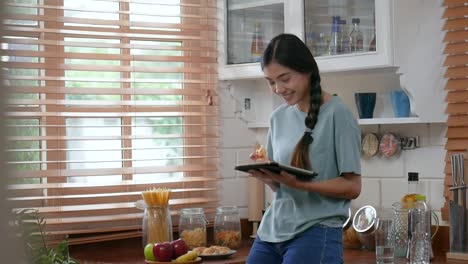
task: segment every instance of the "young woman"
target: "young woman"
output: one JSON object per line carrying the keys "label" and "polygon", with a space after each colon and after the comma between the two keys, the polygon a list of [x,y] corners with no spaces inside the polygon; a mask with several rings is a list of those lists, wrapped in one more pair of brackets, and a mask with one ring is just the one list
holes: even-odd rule
{"label": "young woman", "polygon": [[262,69],[272,91],[286,101],[271,114],[267,145],[268,159],[315,171],[319,175],[310,181],[300,181],[293,175],[283,172],[277,174],[264,170],[251,170],[250,174],[266,183],[275,192],[275,198],[267,209],[261,222],[256,239],[247,260],[247,264],[296,264],[305,263],[310,264],[321,263],[328,264],[343,263],[342,234],[342,225],[348,214],[350,200],[358,197],[361,190],[360,165],[360,129],[353,115],[340,99],[322,90],[318,66],[307,46],[296,36],[289,34],[282,34],[272,39],[264,53],[262,61]]}

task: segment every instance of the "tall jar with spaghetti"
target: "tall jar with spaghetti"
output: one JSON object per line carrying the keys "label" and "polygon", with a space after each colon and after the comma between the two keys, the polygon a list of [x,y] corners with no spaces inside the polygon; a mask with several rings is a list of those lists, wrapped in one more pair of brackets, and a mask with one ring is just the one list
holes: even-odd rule
{"label": "tall jar with spaghetti", "polygon": [[203,208],[185,208],[180,210],[179,223],[179,234],[180,238],[184,240],[190,249],[197,247],[206,247],[207,243],[207,239],[206,222],[205,214]]}
{"label": "tall jar with spaghetti", "polygon": [[158,189],[154,189],[142,192],[143,199],[144,201],[137,202],[137,207],[144,210],[142,226],[143,232],[143,247],[149,243],[154,243],[172,241],[173,237],[172,223],[169,206],[170,189],[160,188]]}
{"label": "tall jar with spaghetti", "polygon": [[241,231],[239,211],[236,206],[221,206],[216,209],[216,213],[214,227],[214,241],[216,245],[230,247],[228,248],[235,249],[241,247]]}

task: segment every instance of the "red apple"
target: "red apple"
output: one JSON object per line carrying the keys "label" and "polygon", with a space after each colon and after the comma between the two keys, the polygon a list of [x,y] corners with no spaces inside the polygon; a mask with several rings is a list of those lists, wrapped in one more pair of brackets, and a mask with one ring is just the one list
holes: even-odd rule
{"label": "red apple", "polygon": [[171,243],[173,250],[173,257],[174,259],[177,258],[182,255],[186,254],[188,251],[188,247],[185,241],[179,238],[179,239],[172,241]]}
{"label": "red apple", "polygon": [[158,243],[154,245],[153,250],[153,254],[157,261],[162,262],[170,262],[172,258],[173,252],[173,250],[171,244],[168,242],[161,242],[163,243]]}

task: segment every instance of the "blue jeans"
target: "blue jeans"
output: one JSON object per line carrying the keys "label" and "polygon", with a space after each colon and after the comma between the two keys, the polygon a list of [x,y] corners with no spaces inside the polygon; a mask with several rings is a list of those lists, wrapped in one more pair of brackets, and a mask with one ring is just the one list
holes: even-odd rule
{"label": "blue jeans", "polygon": [[282,242],[274,243],[262,241],[257,237],[252,247],[247,260],[247,264],[335,264],[343,264],[342,227],[336,228],[318,224],[313,226],[290,240]]}

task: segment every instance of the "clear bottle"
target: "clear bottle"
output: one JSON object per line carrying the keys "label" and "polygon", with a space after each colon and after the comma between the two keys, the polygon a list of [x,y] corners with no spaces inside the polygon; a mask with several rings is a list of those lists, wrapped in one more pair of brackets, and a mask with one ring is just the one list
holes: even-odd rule
{"label": "clear bottle", "polygon": [[316,47],[314,56],[329,55],[327,54],[328,44],[327,37],[325,33],[321,32],[319,35]]}
{"label": "clear bottle", "polygon": [[214,242],[216,245],[229,247],[231,249],[235,249],[241,247],[241,231],[239,209],[235,206],[221,206],[216,209],[216,213],[214,227]]}
{"label": "clear bottle", "polygon": [[261,23],[256,21],[255,26],[254,33],[252,38],[251,47],[251,58],[252,62],[259,62],[261,59],[264,49],[264,43],[263,36],[261,28]]}
{"label": "clear bottle", "polygon": [[340,53],[342,54],[346,54],[351,52],[351,38],[348,31],[348,27],[346,25],[346,20],[342,20],[341,23],[341,27],[340,46]]}
{"label": "clear bottle", "polygon": [[351,52],[362,52],[363,50],[363,35],[359,27],[360,19],[358,18],[352,18],[353,29],[350,34],[351,40]]}
{"label": "clear bottle", "polygon": [[207,244],[207,233],[206,226],[207,222],[205,216],[203,208],[185,208],[180,210],[179,225],[179,237],[184,240],[190,249],[197,247],[205,247]]}
{"label": "clear bottle", "polygon": [[339,43],[340,39],[339,38],[340,26],[339,21],[340,23],[340,16],[333,16],[332,19],[332,24],[330,41],[329,46],[329,53],[330,55],[334,55],[338,54],[339,48]]}
{"label": "clear bottle", "polygon": [[429,264],[431,256],[431,212],[427,204],[423,201],[419,201],[415,203],[414,208],[410,210],[409,215],[410,242],[409,249],[409,254],[410,264]]}

